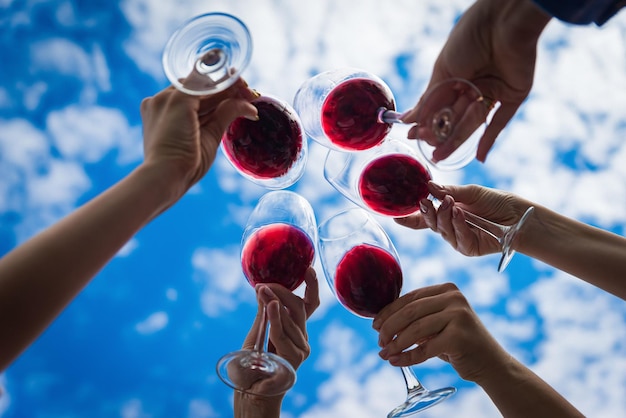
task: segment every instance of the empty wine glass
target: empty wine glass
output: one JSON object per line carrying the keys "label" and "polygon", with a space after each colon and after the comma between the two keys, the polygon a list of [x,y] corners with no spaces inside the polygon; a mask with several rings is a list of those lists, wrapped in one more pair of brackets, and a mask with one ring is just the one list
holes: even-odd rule
{"label": "empty wine glass", "polygon": [[178,89],[188,94],[195,95],[204,95],[215,94],[228,88],[237,80],[250,61],[252,52],[252,38],[247,26],[238,18],[229,14],[217,12],[199,15],[187,21],[176,30],[169,39],[165,47],[162,57],[162,62],[165,73],[170,82]]}
{"label": "empty wine glass", "polygon": [[[278,283],[291,290],[295,289],[303,282],[307,269],[313,264],[317,239],[317,225],[312,207],[304,197],[291,191],[281,190],[269,192],[262,197],[249,217],[242,239],[241,261],[244,274],[249,283],[253,286],[260,283]],[[265,349],[268,322],[264,307],[263,318],[253,350],[240,350],[226,354],[217,362],[217,374],[229,387],[242,392],[265,396],[273,396],[286,392],[296,381],[296,372],[289,363],[278,355],[269,352]]]}
{"label": "empty wine glass", "polygon": [[[252,54],[252,41],[250,32],[244,23],[234,16],[223,13],[207,13],[190,19],[174,32],[167,43],[162,57],[164,70],[171,83],[182,92],[193,95],[212,95],[226,89],[234,84],[248,64]],[[303,175],[308,154],[306,138],[298,116],[291,106],[284,101],[269,95],[263,95],[251,103],[258,108],[259,120],[253,121],[243,118],[236,119],[229,127],[222,139],[221,148],[229,161],[241,175],[255,183],[269,189],[283,189],[293,184]]]}
{"label": "empty wine glass", "polygon": [[[352,208],[331,217],[319,225],[319,253],[326,279],[338,300],[343,306],[356,315],[367,318],[374,318],[380,310],[399,297],[402,287],[403,277],[398,255],[393,244],[381,226],[365,210],[358,208]],[[407,388],[407,398],[405,402],[394,409],[388,414],[389,418],[409,416],[437,404],[456,392],[456,388],[450,387],[429,391],[422,385],[409,367],[401,367]]]}
{"label": "empty wine glass", "polygon": [[308,153],[308,145],[299,117],[290,105],[284,101],[268,95],[263,95],[251,103],[258,109],[259,120],[254,121],[241,117],[232,122],[222,137],[221,148],[229,161],[244,177],[259,185],[269,189],[282,189],[290,186],[300,179],[305,171]]}
{"label": "empty wine glass", "polygon": [[[427,184],[432,178],[431,172],[412,148],[402,141],[389,138],[378,146],[360,153],[350,153],[328,150],[324,166],[324,175],[327,181],[345,197],[361,207],[380,215],[394,217],[404,217],[419,211],[419,201],[428,197],[436,204],[441,203],[429,194]],[[504,270],[515,253],[513,246],[517,234],[535,208],[530,206],[515,224],[506,226],[488,220],[464,210],[463,211],[467,223],[478,228],[498,241],[502,248],[502,253],[498,267],[499,273]]]}
{"label": "empty wine glass", "polygon": [[[366,71],[352,68],[341,68],[320,73],[304,82],[295,95],[294,107],[302,119],[305,131],[310,137],[328,148],[349,151],[358,151],[371,148],[382,142],[391,129],[393,123],[405,123],[400,120],[401,114],[397,112],[392,92],[382,79]],[[472,83],[464,79],[454,78],[442,82],[429,89],[420,99],[417,120],[419,148],[429,163],[443,170],[454,170],[464,166],[474,159],[478,144],[486,125],[486,121],[491,109],[487,106],[481,93]],[[436,160],[433,155],[435,148],[446,157]]]}

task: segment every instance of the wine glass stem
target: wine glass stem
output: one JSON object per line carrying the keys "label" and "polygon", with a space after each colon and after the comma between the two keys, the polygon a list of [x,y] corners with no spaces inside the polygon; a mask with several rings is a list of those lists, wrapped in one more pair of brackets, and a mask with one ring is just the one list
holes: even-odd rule
{"label": "wine glass stem", "polygon": [[261,315],[262,315],[257,334],[253,350],[260,352],[265,350],[266,343],[266,339],[269,323],[267,316],[266,307],[267,306],[263,305]]}
{"label": "wine glass stem", "polygon": [[411,395],[412,394],[420,392],[424,392],[426,390],[420,382],[410,367],[401,367],[401,371],[402,371],[405,382],[406,383],[407,393]]}
{"label": "wine glass stem", "polygon": [[380,123],[398,123],[402,124],[406,123],[401,120],[402,113],[401,113],[382,107],[378,109],[377,116],[377,121]]}
{"label": "wine glass stem", "polygon": [[490,221],[465,210],[461,209],[465,217],[466,222],[471,225],[481,230],[495,239],[502,245],[504,238],[510,227],[501,225],[497,223]]}

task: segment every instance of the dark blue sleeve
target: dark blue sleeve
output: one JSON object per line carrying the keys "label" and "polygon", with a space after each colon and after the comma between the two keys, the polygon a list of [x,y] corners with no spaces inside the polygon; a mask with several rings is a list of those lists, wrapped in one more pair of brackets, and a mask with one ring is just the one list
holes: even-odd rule
{"label": "dark blue sleeve", "polygon": [[553,16],[562,21],[574,24],[587,24],[594,23],[600,26],[616,14],[622,7],[626,6],[626,1],[622,0],[534,0],[540,7]]}

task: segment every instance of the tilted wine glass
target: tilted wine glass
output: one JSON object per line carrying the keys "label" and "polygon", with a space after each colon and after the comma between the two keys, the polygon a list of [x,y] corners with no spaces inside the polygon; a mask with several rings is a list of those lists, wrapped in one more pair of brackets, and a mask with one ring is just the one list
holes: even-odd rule
{"label": "tilted wine glass", "polygon": [[258,109],[259,120],[254,121],[241,117],[234,120],[227,129],[222,138],[221,147],[227,158],[242,176],[263,187],[274,190],[289,187],[299,180],[305,171],[308,153],[308,143],[299,117],[290,105],[284,101],[273,96],[263,95],[251,103]]}
{"label": "tilted wine glass", "polygon": [[[405,123],[399,118],[403,115],[396,111],[395,99],[389,87],[379,77],[366,71],[353,68],[340,68],[319,73],[302,84],[294,97],[294,107],[302,119],[305,131],[313,139],[328,148],[346,151],[359,151],[368,149],[381,143],[387,135],[394,123]],[[419,101],[417,115],[418,147],[429,163],[441,170],[453,170],[463,167],[473,160],[491,109],[476,86],[464,79],[454,78],[435,85],[426,92]],[[433,154],[436,149],[446,154],[445,158],[435,159]]]}
{"label": "tilted wine glass", "polygon": [[[352,208],[331,217],[319,225],[319,253],[326,279],[338,300],[343,306],[356,315],[367,318],[374,318],[380,310],[399,297],[402,288],[403,276],[397,252],[393,244],[384,230],[364,209]],[[392,418],[408,416],[437,404],[456,392],[456,388],[450,387],[429,391],[420,383],[410,367],[401,367],[407,388],[407,398],[405,402],[392,410],[387,417]]]}
{"label": "tilted wine glass", "polygon": [[[281,190],[266,193],[259,201],[249,218],[242,239],[241,261],[244,274],[249,283],[253,286],[260,283],[278,283],[291,290],[295,289],[303,282],[307,269],[313,264],[317,239],[317,225],[312,207],[304,197],[291,191]],[[265,396],[274,396],[285,392],[295,384],[296,374],[292,366],[283,358],[266,350],[264,346],[267,333],[268,322],[264,306],[262,319],[253,350],[240,350],[226,354],[217,363],[217,374],[229,387],[242,392]]]}
{"label": "tilted wine glass", "polygon": [[[428,197],[437,205],[441,203],[429,194],[427,184],[432,178],[431,172],[414,149],[399,139],[387,139],[377,147],[358,153],[350,153],[328,150],[324,165],[324,175],[327,181],[345,197],[361,207],[380,215],[392,217],[404,217],[419,211],[419,201]],[[462,209],[467,223],[478,228],[498,241],[502,249],[502,253],[497,270],[502,273],[515,253],[513,246],[518,233],[534,209],[531,205],[515,224],[506,226],[485,219]]]}
{"label": "tilted wine glass", "polygon": [[[207,13],[190,19],[174,32],[167,43],[162,58],[164,70],[172,85],[186,94],[207,96],[221,92],[234,84],[250,61],[252,53],[252,38],[247,26],[237,17],[223,13]],[[306,138],[298,116],[288,103],[270,95],[263,95],[251,103],[258,108],[259,120],[253,121],[243,118],[236,119],[229,127],[222,139],[221,148],[229,161],[241,175],[255,183],[269,189],[283,189],[293,184],[303,175],[308,154]]]}

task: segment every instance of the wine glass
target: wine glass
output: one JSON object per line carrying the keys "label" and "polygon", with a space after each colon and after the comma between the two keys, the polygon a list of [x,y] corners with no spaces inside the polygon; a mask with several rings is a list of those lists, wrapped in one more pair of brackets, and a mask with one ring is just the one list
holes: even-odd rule
{"label": "wine glass", "polygon": [[[248,219],[242,239],[241,261],[244,274],[248,282],[253,286],[260,283],[278,283],[291,290],[295,289],[303,282],[307,269],[313,264],[317,239],[317,225],[312,207],[304,197],[291,191],[279,190],[266,193],[259,201]],[[241,392],[265,396],[274,396],[285,392],[291,388],[296,380],[295,370],[286,360],[275,354],[269,352],[265,349],[268,322],[264,306],[262,320],[253,350],[239,350],[224,355],[216,365],[218,375],[228,386]]]}
{"label": "wine glass", "polygon": [[[319,252],[326,279],[338,300],[348,310],[358,316],[369,318],[375,317],[380,310],[399,297],[402,287],[403,277],[398,255],[393,244],[381,226],[362,208],[352,208],[331,217],[319,225]],[[450,387],[429,391],[420,383],[410,367],[401,367],[407,388],[407,398],[405,402],[394,409],[388,414],[388,418],[402,417],[411,415],[439,403],[456,392],[456,388]]]}
{"label": "wine glass", "polygon": [[255,183],[269,189],[282,189],[290,186],[300,179],[305,170],[308,153],[308,145],[299,117],[290,105],[284,101],[273,96],[263,95],[251,102],[258,110],[259,120],[255,121],[240,117],[231,123],[222,138],[221,148],[229,161],[241,175]]}
{"label": "wine glass", "polygon": [[[357,151],[369,149],[381,143],[387,135],[394,123],[405,123],[400,120],[402,114],[397,112],[392,92],[382,79],[366,71],[352,68],[340,68],[319,73],[302,84],[294,97],[294,107],[302,119],[305,131],[312,138],[327,148],[348,151]],[[420,99],[417,117],[418,137],[418,147],[429,163],[442,170],[454,170],[464,166],[474,159],[478,144],[486,125],[490,110],[478,88],[467,80],[456,78],[441,82],[430,89]],[[438,160],[433,157],[435,149],[449,155],[445,158]]]}
{"label": "wine glass", "polygon": [[[174,32],[167,43],[162,57],[164,70],[171,83],[182,92],[193,95],[212,95],[224,90],[234,84],[248,64],[252,54],[252,41],[250,32],[244,23],[234,16],[223,13],[207,13],[190,19]],[[243,118],[236,119],[229,127],[222,139],[221,148],[228,160],[242,176],[261,186],[274,190],[288,187],[295,183],[304,173],[308,153],[306,138],[298,116],[291,106],[284,101],[269,95],[263,95],[251,103],[258,108],[259,120],[253,121]]]}
{"label": "wine glass", "polygon": [[[402,141],[390,138],[378,146],[364,152],[350,153],[328,150],[324,166],[324,176],[331,185],[344,196],[359,206],[379,215],[394,217],[404,217],[419,211],[419,202],[424,198],[430,198],[437,206],[440,202],[429,194],[427,184],[432,178],[431,172],[412,148]],[[483,231],[498,241],[502,248],[502,253],[498,266],[498,272],[503,272],[515,253],[513,246],[518,233],[534,209],[531,205],[515,224],[506,226],[485,219],[462,209],[467,223]]]}
{"label": "wine glass", "polygon": [[165,47],[162,57],[162,62],[165,73],[170,82],[179,90],[190,95],[208,95],[217,93],[230,87],[239,77],[242,71],[247,67],[252,55],[252,38],[247,26],[238,18],[229,14],[216,12],[199,15],[187,21],[176,30],[169,39]]}

